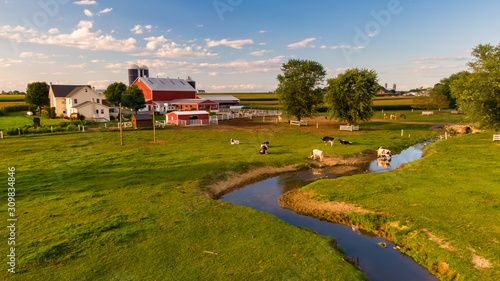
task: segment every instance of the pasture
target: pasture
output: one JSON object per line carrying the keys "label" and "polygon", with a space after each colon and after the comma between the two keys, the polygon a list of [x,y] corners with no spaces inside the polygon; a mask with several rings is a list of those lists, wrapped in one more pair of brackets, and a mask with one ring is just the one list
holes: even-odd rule
{"label": "pasture", "polygon": [[[305,162],[313,148],[323,149],[325,157],[346,153],[352,154],[375,149],[379,144],[396,150],[437,134],[424,125],[406,125],[414,132],[411,138],[398,137],[402,125],[373,123],[368,130],[352,133],[329,129],[319,129],[245,120],[229,120],[219,126],[199,128],[184,128],[172,127],[158,131],[158,143],[152,143],[152,130],[125,131],[125,146],[120,146],[118,131],[104,132],[96,131],[84,133],[48,134],[9,137],[3,140],[0,155],[5,167],[16,167],[16,200],[19,236],[16,241],[17,275],[9,276],[11,280],[101,280],[124,279],[235,280],[307,279],[312,280],[365,280],[364,275],[342,260],[342,254],[331,246],[332,241],[306,230],[291,226],[267,214],[200,196],[206,185],[224,179],[228,172],[241,173],[263,166],[278,167]],[[330,135],[353,141],[353,145],[326,147],[321,140],[322,135]],[[262,141],[270,141],[269,155],[258,155]],[[241,140],[241,145],[229,145],[230,138]],[[6,193],[2,193],[1,204],[6,205]],[[7,232],[1,232],[2,239],[6,239]],[[7,173],[3,173],[2,180],[7,181]]]}
{"label": "pasture", "polygon": [[500,164],[498,160],[500,156],[499,144],[492,142],[490,132],[457,137],[432,143],[425,151],[426,156],[399,169],[391,172],[359,175],[352,177],[318,181],[301,189],[305,191],[314,191],[313,198],[320,201],[336,201],[353,203],[366,209],[376,211],[381,216],[365,216],[351,215],[352,223],[360,223],[378,230],[382,230],[399,245],[403,246],[403,251],[428,268],[433,268],[440,273],[442,279],[446,280],[456,278],[460,280],[500,280],[500,184]]}

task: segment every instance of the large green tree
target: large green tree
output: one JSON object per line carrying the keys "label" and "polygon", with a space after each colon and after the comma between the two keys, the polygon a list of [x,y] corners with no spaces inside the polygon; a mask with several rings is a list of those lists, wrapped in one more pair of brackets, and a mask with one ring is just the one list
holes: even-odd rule
{"label": "large green tree", "polygon": [[344,73],[339,74],[336,78],[327,79],[328,84],[327,91],[325,95],[325,100],[331,117],[346,122],[350,125],[363,121],[369,121],[373,115],[373,111],[372,107],[374,98],[379,89],[377,74],[374,70],[362,69],[355,68],[346,70]]}
{"label": "large green tree", "polygon": [[467,64],[470,68],[470,73],[462,73],[457,80],[453,81],[450,86],[452,95],[457,98],[457,103],[461,111],[467,113],[466,119],[471,122],[478,122],[482,127],[489,128],[500,129],[500,45],[494,46],[490,44],[479,45],[472,51],[473,61]]}
{"label": "large green tree", "polygon": [[106,101],[110,104],[115,106],[119,106],[122,101],[122,96],[125,92],[127,90],[127,86],[124,83],[120,82],[116,82],[109,85],[108,85],[107,89],[103,92],[106,97]]}
{"label": "large green tree", "polygon": [[452,108],[456,108],[457,106],[456,101],[456,97],[454,97],[451,93],[451,87],[450,87],[453,82],[454,81],[458,79],[463,72],[459,72],[459,73],[452,74],[452,75],[446,78],[441,79],[440,82],[434,85],[433,91],[442,95],[446,96],[446,97],[449,101],[449,107]]}
{"label": "large green tree", "polygon": [[320,86],[326,76],[326,72],[321,64],[315,61],[295,59],[291,59],[283,64],[281,69],[284,73],[277,76],[279,84],[275,92],[277,95],[285,115],[289,117],[294,116],[300,121],[303,117],[313,117],[318,106],[322,104],[324,90]]}
{"label": "large green tree", "polygon": [[420,108],[428,110],[438,108],[448,108],[450,103],[447,97],[438,90],[428,89],[427,91],[419,93],[413,100],[413,108]]}
{"label": "large green tree", "polygon": [[139,89],[137,85],[133,85],[132,87],[127,88],[127,90],[123,93],[122,98],[122,105],[125,107],[131,108],[135,110],[137,115],[137,111],[145,107],[145,100],[143,92],[141,89]]}
{"label": "large green tree", "polygon": [[34,82],[27,85],[27,90],[25,98],[26,102],[30,105],[38,107],[39,109],[40,114],[41,114],[42,108],[45,106],[49,106],[50,104],[49,93],[50,89],[49,85],[45,82]]}

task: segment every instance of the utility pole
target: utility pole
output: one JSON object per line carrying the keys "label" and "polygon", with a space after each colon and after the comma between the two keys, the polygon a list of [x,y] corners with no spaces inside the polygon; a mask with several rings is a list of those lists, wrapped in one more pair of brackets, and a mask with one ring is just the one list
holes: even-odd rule
{"label": "utility pole", "polygon": [[153,121],[153,125],[154,139],[154,143],[156,143],[156,132],[155,115],[155,110],[154,97],[153,95],[154,91],[151,91],[152,103],[153,119],[152,117]]}
{"label": "utility pole", "polygon": [[123,137],[122,122],[122,118],[121,109],[122,105],[120,101],[119,106],[119,119],[120,135],[121,143],[122,147],[124,145],[123,142]]}

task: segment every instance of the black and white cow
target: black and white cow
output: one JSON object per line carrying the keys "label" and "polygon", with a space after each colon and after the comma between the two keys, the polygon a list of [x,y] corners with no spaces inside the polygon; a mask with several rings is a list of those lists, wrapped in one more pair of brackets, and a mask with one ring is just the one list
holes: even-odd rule
{"label": "black and white cow", "polygon": [[384,147],[379,147],[377,151],[377,157],[380,158],[388,158],[392,156],[392,152],[388,149],[382,148]]}
{"label": "black and white cow", "polygon": [[310,158],[314,158],[313,159],[319,158],[321,162],[322,160],[323,162],[323,158],[324,154],[323,151],[316,149],[314,149],[310,156]]}
{"label": "black and white cow", "polygon": [[230,141],[231,145],[235,145],[236,143],[236,145],[240,144],[239,140],[235,140],[231,139]]}
{"label": "black and white cow", "polygon": [[266,146],[262,146],[260,151],[258,152],[261,154],[268,154],[267,149],[267,147]]}
{"label": "black and white cow", "polygon": [[334,138],[332,137],[331,137],[326,136],[322,138],[322,142],[323,140],[325,144],[325,147],[329,141],[331,144],[332,147],[333,145]]}
{"label": "black and white cow", "polygon": [[339,143],[345,145],[350,145],[353,143],[351,141],[347,141],[345,140],[339,139]]}
{"label": "black and white cow", "polygon": [[261,148],[264,148],[264,146],[267,150],[269,147],[269,142],[267,141],[261,144]]}

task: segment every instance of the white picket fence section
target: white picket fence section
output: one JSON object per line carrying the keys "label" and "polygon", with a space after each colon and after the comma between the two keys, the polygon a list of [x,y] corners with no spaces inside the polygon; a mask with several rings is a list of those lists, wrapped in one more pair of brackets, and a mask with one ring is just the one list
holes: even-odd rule
{"label": "white picket fence section", "polygon": [[340,130],[353,131],[358,131],[359,129],[359,125],[355,126],[340,125]]}
{"label": "white picket fence section", "polygon": [[493,141],[498,141],[496,140],[500,141],[500,134],[494,134],[493,137]]}
{"label": "white picket fence section", "polygon": [[187,126],[199,126],[210,125],[211,123],[211,121],[210,120],[202,119],[195,119],[191,120],[168,120],[167,119],[166,124],[170,125]]}
{"label": "white picket fence section", "polygon": [[290,125],[303,126],[307,126],[307,121],[300,121],[290,120]]}
{"label": "white picket fence section", "polygon": [[423,110],[422,115],[434,115],[434,112],[432,111],[424,111]]}

